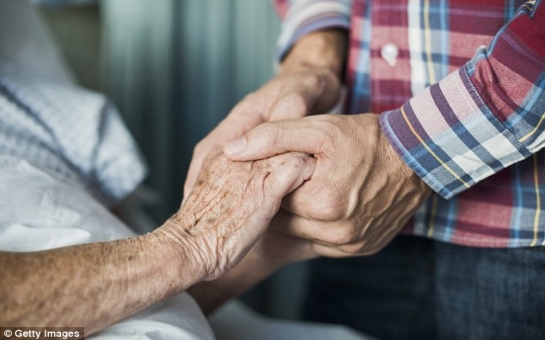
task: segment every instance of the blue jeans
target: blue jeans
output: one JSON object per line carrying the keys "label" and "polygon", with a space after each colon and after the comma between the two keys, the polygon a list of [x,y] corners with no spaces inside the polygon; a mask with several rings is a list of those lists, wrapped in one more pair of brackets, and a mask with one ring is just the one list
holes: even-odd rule
{"label": "blue jeans", "polygon": [[545,339],[545,248],[489,249],[463,247],[411,236],[398,236],[383,250],[374,256],[343,259],[320,259],[312,262],[308,285],[308,294],[305,299],[303,313],[306,320],[344,324],[382,339]]}

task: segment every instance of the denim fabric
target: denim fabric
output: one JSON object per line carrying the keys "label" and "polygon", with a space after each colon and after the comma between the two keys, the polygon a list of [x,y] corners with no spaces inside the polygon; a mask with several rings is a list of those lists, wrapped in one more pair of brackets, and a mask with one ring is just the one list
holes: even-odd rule
{"label": "denim fabric", "polygon": [[311,321],[340,323],[383,339],[545,339],[545,248],[490,249],[464,247],[411,236],[398,236],[384,250],[373,256],[344,259],[318,259],[311,264],[308,293],[304,305],[304,319]]}

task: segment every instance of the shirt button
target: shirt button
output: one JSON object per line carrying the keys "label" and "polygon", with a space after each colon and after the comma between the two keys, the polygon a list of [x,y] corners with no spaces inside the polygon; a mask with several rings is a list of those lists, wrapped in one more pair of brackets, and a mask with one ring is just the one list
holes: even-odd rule
{"label": "shirt button", "polygon": [[381,54],[382,58],[386,60],[391,67],[395,67],[396,61],[398,54],[398,48],[393,44],[392,43],[388,43],[381,48]]}

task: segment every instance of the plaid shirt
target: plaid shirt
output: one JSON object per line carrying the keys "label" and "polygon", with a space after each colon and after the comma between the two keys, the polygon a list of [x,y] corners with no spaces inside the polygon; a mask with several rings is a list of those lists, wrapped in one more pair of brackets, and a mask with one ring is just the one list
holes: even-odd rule
{"label": "plaid shirt", "polygon": [[381,128],[399,155],[435,192],[404,228],[403,232],[461,245],[481,247],[517,247],[545,245],[545,215],[542,211],[545,204],[545,121],[545,1],[491,0],[352,0],[304,0],[298,1],[276,0],[277,9],[284,19],[282,35],[279,40],[279,58],[283,56],[298,38],[310,32],[334,27],[350,29],[346,82],[348,87],[347,113],[381,113]]}

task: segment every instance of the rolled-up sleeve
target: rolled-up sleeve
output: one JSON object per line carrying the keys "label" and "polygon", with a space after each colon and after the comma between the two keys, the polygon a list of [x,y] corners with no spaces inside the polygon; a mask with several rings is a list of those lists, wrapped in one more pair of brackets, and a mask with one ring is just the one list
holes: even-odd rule
{"label": "rolled-up sleeve", "polygon": [[545,145],[545,8],[542,1],[530,1],[521,7],[513,19],[498,32],[489,46],[480,48],[471,61],[438,83],[433,85],[407,102],[399,109],[383,113],[381,117],[381,127],[393,147],[403,159],[432,189],[445,198],[449,198],[469,188],[478,182],[542,149]]}
{"label": "rolled-up sleeve", "polygon": [[351,0],[274,0],[277,11],[283,20],[282,31],[277,44],[277,55],[278,61],[281,61],[289,51],[295,42],[303,36],[315,31],[331,28],[341,28],[348,29],[350,25],[350,16]]}

